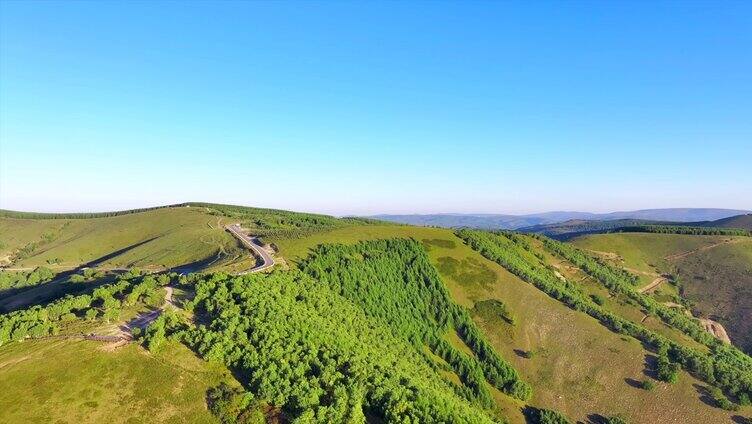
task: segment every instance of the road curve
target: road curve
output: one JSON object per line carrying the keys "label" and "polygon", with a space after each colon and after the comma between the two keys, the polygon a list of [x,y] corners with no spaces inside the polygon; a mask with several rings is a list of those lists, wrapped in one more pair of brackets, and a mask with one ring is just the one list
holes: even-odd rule
{"label": "road curve", "polygon": [[239,273],[240,274],[254,273],[262,271],[272,267],[275,263],[271,255],[264,249],[256,243],[257,238],[248,236],[247,234],[243,233],[239,224],[231,224],[225,226],[225,229],[239,239],[244,246],[250,249],[258,255],[262,260],[261,264],[247,271]]}

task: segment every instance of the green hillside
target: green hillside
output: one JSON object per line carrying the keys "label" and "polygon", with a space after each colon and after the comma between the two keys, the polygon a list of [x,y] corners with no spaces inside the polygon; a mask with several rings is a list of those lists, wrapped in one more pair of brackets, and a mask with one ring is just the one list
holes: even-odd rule
{"label": "green hillside", "polygon": [[26,268],[45,266],[55,270],[70,269],[89,263],[96,267],[113,268],[125,268],[133,266],[156,269],[163,269],[216,258],[220,253],[230,255],[237,251],[235,240],[222,229],[223,220],[219,217],[212,215],[202,208],[183,207],[179,208],[166,208],[99,218],[0,218],[0,255],[9,268]]}
{"label": "green hillside", "polygon": [[[669,298],[691,303],[688,283],[663,284],[656,295],[638,291],[662,271],[654,255],[671,256],[690,250],[694,253],[665,263],[681,262],[690,273],[750,258],[724,249],[747,249],[750,238],[651,234],[609,234],[576,239],[582,250],[545,238],[506,233],[428,228],[225,205],[196,204],[94,218],[3,218],[8,246],[24,246],[56,227],[62,236],[48,241],[17,265],[36,266],[48,254],[67,255],[71,267],[137,239],[138,230],[120,230],[133,225],[157,238],[106,260],[102,268],[136,265],[148,271],[164,270],[168,259],[180,265],[190,253],[194,262],[217,252],[209,248],[198,253],[181,247],[158,253],[178,238],[187,243],[200,234],[227,241],[227,256],[210,270],[233,270],[232,257],[249,255],[220,226],[235,221],[277,248],[274,272],[234,277],[223,273],[153,278],[121,271],[93,275],[73,290],[51,291],[47,271],[18,271],[6,281],[28,295],[23,308],[0,317],[0,390],[10,398],[4,422],[99,420],[133,423],[148,416],[150,422],[225,422],[261,419],[270,422],[474,422],[537,422],[540,411],[555,410],[574,421],[597,423],[618,414],[631,423],[680,422],[734,422],[752,413],[743,403],[752,383],[752,359],[718,342],[696,321],[663,303]],[[111,349],[107,343],[79,339],[81,334],[110,332],[161,304],[165,284],[175,289],[177,308],[151,323],[141,342],[148,350],[133,343]],[[116,417],[101,406],[116,402],[126,399],[132,407]],[[91,377],[104,372],[111,379],[81,378],[74,384],[64,383],[71,372]],[[649,253],[641,251],[631,239],[655,238]],[[39,376],[39,389],[19,383],[24,375]],[[34,307],[30,290],[46,290],[42,305]],[[183,391],[167,397],[168,381],[181,381]],[[12,399],[26,399],[44,408],[17,408]],[[711,255],[706,262],[683,262],[696,255]],[[52,348],[54,365],[41,362]],[[137,367],[132,377],[118,370]],[[110,239],[108,249],[93,245]],[[4,247],[10,254],[20,247]],[[80,402],[64,401],[76,395]],[[187,383],[199,377],[202,384]]]}
{"label": "green hillside", "polygon": [[752,214],[746,214],[744,215],[739,215],[714,221],[711,222],[711,226],[715,227],[728,228],[737,228],[746,229],[752,231]]}
{"label": "green hillside", "polygon": [[647,284],[655,275],[662,274],[668,275],[670,284],[664,284],[655,293],[656,298],[663,301],[670,301],[678,294],[695,316],[712,319],[722,324],[733,343],[747,352],[752,352],[752,286],[752,238],[743,237],[678,235],[672,234],[604,234],[587,236],[575,239],[573,243],[586,249],[600,252],[614,263],[637,270],[643,275],[642,283]]}

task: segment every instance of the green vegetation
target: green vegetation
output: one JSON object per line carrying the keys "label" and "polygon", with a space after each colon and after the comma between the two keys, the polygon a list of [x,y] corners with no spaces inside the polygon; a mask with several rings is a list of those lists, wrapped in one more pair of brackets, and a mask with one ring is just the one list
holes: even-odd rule
{"label": "green vegetation", "polygon": [[[636,276],[622,269],[611,266],[603,261],[591,256],[571,245],[541,236],[538,236],[548,250],[576,265],[586,273],[600,282],[614,294],[622,294],[633,300],[647,311],[658,316],[667,324],[680,330],[698,342],[712,348],[719,347],[722,343],[704,330],[698,321],[685,315],[681,310],[663,305],[651,297],[640,293],[634,289],[634,285],[638,280]],[[748,358],[744,359],[744,355],[740,352],[743,361],[749,362],[750,369],[752,369],[752,359]]]}
{"label": "green vegetation", "polygon": [[410,343],[398,337],[378,320],[365,314],[363,310],[323,284],[300,272],[288,272],[230,278],[222,273],[204,277],[195,284],[196,297],[186,306],[202,316],[206,326],[173,326],[171,337],[183,340],[211,362],[222,363],[237,369],[257,399],[262,399],[281,409],[284,415],[299,422],[341,422],[364,423],[366,414],[392,422],[441,422],[491,423],[489,417],[456,394],[457,386],[443,378],[433,364]]}
{"label": "green vegetation", "polygon": [[661,352],[657,364],[657,376],[659,380],[670,383],[676,383],[678,378],[679,365],[670,361],[666,352]]}
{"label": "green vegetation", "polygon": [[85,267],[107,269],[119,269],[137,266],[154,271],[189,265],[197,269],[248,256],[233,237],[223,229],[221,220],[207,213],[204,208],[162,208],[143,212],[131,213],[102,218],[54,219],[34,219],[0,218],[0,240],[5,246],[0,253],[13,267],[30,268],[45,266],[56,271]]}
{"label": "green vegetation", "polygon": [[49,269],[45,267],[38,267],[31,271],[0,271],[0,294],[5,295],[7,291],[14,289],[18,289],[26,287],[33,286],[52,280],[55,274]]}
{"label": "green vegetation", "polygon": [[190,203],[191,206],[205,208],[210,214],[228,217],[241,222],[243,227],[250,230],[253,234],[268,237],[275,237],[296,238],[323,231],[354,225],[361,225],[371,223],[376,221],[363,218],[344,218],[340,219],[326,215],[303,213],[279,210],[227,205],[200,203]]}
{"label": "green vegetation", "polygon": [[505,322],[511,325],[515,325],[516,320],[505,304],[499,300],[493,299],[489,299],[478,302],[476,302],[472,311],[483,318],[488,321],[493,320],[494,318],[503,320]]}
{"label": "green vegetation", "polygon": [[184,203],[184,204],[167,205],[148,208],[143,208],[119,211],[84,213],[50,213],[30,212],[16,211],[0,209],[0,217],[19,219],[81,219],[102,218],[119,216],[145,212],[161,209],[179,207],[189,205]]}
{"label": "green vegetation", "polygon": [[[538,417],[547,420],[563,419],[621,423],[609,419],[698,422],[718,422],[731,416],[730,410],[748,402],[749,392],[733,392],[729,379],[746,384],[732,353],[720,352],[725,346],[701,345],[665,325],[637,301],[590,276],[595,274],[633,290],[644,282],[617,268],[597,268],[621,259],[613,254],[592,264],[565,259],[538,239],[507,232],[493,236],[506,241],[502,249],[540,273],[552,289],[545,290],[498,260],[445,229],[388,225],[289,212],[194,204],[190,207],[170,208],[92,219],[0,219],[0,243],[7,253],[30,241],[39,242],[24,266],[38,262],[49,270],[67,269],[72,263],[67,258],[86,253],[65,243],[79,244],[85,227],[108,226],[95,236],[104,241],[112,230],[127,236],[131,229],[113,224],[113,219],[146,228],[161,220],[175,219],[161,236],[105,260],[98,269],[82,269],[66,281],[20,287],[30,305],[43,299],[41,305],[0,316],[0,332],[8,336],[0,351],[0,379],[23,367],[26,349],[46,343],[97,347],[96,343],[61,338],[109,329],[164,301],[163,285],[171,281],[183,311],[169,309],[142,332],[133,332],[150,354],[138,352],[135,345],[94,356],[135,353],[153,368],[152,359],[175,366],[172,356],[186,357],[185,344],[211,363],[196,365],[196,369],[230,367],[243,386],[229,379],[208,379],[191,390],[191,401],[159,393],[159,400],[141,392],[128,401],[152,421],[248,423],[273,422],[435,422],[434,416],[445,422],[524,422],[523,412],[533,422],[531,411],[551,411]],[[278,247],[281,269],[271,274],[234,277],[218,273],[177,278],[132,272],[118,279],[119,270],[104,271],[118,263],[129,264],[131,255],[141,256],[151,244],[167,242],[163,237],[194,237],[187,232],[199,227],[217,241],[227,235],[222,226],[236,221]],[[100,395],[108,381],[85,381],[89,392],[79,396],[96,417],[116,422],[134,420],[128,412],[114,421],[101,406],[123,401]],[[81,420],[86,408],[74,402],[42,417],[16,408],[8,411],[10,422]],[[65,380],[55,379],[47,392],[12,388],[8,396],[41,402]],[[232,261],[235,241],[230,239],[212,270]],[[723,241],[720,237],[621,233],[610,237],[697,237]],[[655,380],[639,380],[644,374],[672,382],[648,393]],[[154,384],[117,381],[113,383],[147,390]],[[191,386],[190,378],[178,367],[180,382],[176,386]],[[148,261],[140,262],[148,272],[164,269]],[[696,375],[711,384],[702,394]],[[693,371],[694,364],[707,367],[708,375]],[[189,420],[176,406],[195,412]],[[158,414],[152,408],[165,404],[168,410]],[[635,267],[652,271],[655,262]],[[692,284],[679,277],[677,283],[686,288]],[[715,384],[723,390],[717,398],[712,391]],[[22,272],[27,280],[37,265]],[[651,315],[642,327],[643,310]],[[686,351],[698,356],[681,360]],[[43,298],[33,293],[50,290]],[[725,245],[707,251],[721,252]],[[692,245],[699,249],[710,242]]]}
{"label": "green vegetation", "polygon": [[225,367],[205,363],[186,347],[177,343],[171,343],[158,353],[148,355],[136,344],[127,345],[113,351],[104,351],[100,342],[50,338],[0,346],[0,421],[7,424],[22,423],[74,423],[89,424],[112,423],[212,423],[217,421],[206,408],[206,391],[222,382],[238,385]]}
{"label": "green vegetation", "polygon": [[[752,240],[747,237],[730,237],[653,234],[627,234],[623,233],[588,236],[574,240],[576,246],[587,249],[613,252],[622,259],[614,265],[645,271],[670,275],[676,287],[667,287],[669,294],[673,291],[681,298],[672,302],[687,305],[695,316],[710,318],[721,323],[726,330],[733,344],[749,354],[752,353],[752,322],[749,318],[749,311],[752,306]],[[662,302],[666,300],[664,295],[655,299]]]}
{"label": "green vegetation", "polygon": [[154,303],[158,295],[154,294],[171,281],[171,276],[163,274],[156,277],[152,276],[139,277],[133,274],[125,274],[116,283],[104,285],[96,288],[91,294],[69,295],[44,306],[37,305],[29,308],[5,314],[0,316],[0,345],[14,341],[21,341],[27,338],[39,338],[59,334],[61,324],[79,319],[91,320],[100,318],[109,323],[119,318],[123,306],[131,306],[138,302]]}
{"label": "green vegetation", "polygon": [[262,404],[254,401],[252,394],[245,392],[241,387],[233,387],[223,382],[219,386],[211,388],[207,393],[207,400],[209,408],[214,415],[224,424],[266,424],[266,419]]}
{"label": "green vegetation", "polygon": [[[722,422],[729,417],[723,410],[709,407],[699,399],[694,386],[701,383],[690,375],[682,376],[676,384],[662,386],[661,390],[650,393],[628,385],[625,380],[642,374],[645,368],[644,358],[647,353],[638,341],[612,332],[587,315],[575,312],[476,252],[448,229],[387,225],[355,225],[292,239],[273,239],[281,254],[293,268],[300,263],[321,244],[336,243],[356,244],[362,241],[390,238],[412,238],[422,242],[432,263],[447,286],[453,301],[467,308],[480,331],[501,357],[513,364],[524,380],[532,385],[534,393],[531,403],[536,406],[559,410],[571,418],[587,422],[589,414],[601,412],[622,413],[639,422],[646,420],[660,422],[677,419],[683,422]],[[495,300],[502,303],[515,319],[515,326],[496,316],[487,318],[478,314],[475,305],[488,300]],[[525,422],[518,405],[489,386],[496,405],[512,423]],[[470,356],[471,351],[454,331],[446,337],[454,347]],[[535,254],[545,253],[537,240],[525,238]],[[538,353],[532,360],[521,356],[529,350]],[[442,372],[458,384],[462,381],[453,373]],[[634,307],[637,323],[643,315]],[[606,299],[607,291],[601,288],[599,294]],[[434,358],[445,367],[450,367],[439,358]],[[566,269],[560,269],[562,273],[570,275]],[[611,304],[616,300],[608,298],[607,303]],[[456,265],[447,268],[442,263]]]}
{"label": "green vegetation", "polygon": [[751,236],[752,234],[749,230],[734,228],[703,227],[689,226],[667,225],[640,225],[638,226],[627,226],[616,229],[617,232],[641,232],[648,233],[671,234],[700,235],[713,235],[736,236]]}
{"label": "green vegetation", "polygon": [[376,318],[392,328],[395,333],[410,340],[417,345],[426,344],[454,367],[456,371],[486,405],[490,403],[490,396],[484,389],[482,377],[477,376],[475,370],[478,366],[473,359],[458,352],[442,338],[447,331],[456,331],[466,345],[471,348],[487,380],[498,389],[523,400],[530,397],[530,388],[522,382],[514,369],[497,354],[477,329],[466,310],[453,303],[445,286],[419,243],[411,240],[397,239],[359,243],[355,245],[325,245],[315,249],[311,259],[303,263],[301,269],[319,280],[327,282],[334,291],[361,306],[367,314]]}
{"label": "green vegetation", "polygon": [[[575,310],[587,313],[615,332],[627,334],[660,351],[666,351],[673,361],[680,363],[684,368],[706,381],[717,385],[732,394],[752,393],[752,370],[749,357],[731,347],[712,342],[712,351],[706,353],[681,345],[642,326],[619,316],[596,304],[572,283],[559,279],[552,270],[540,263],[537,257],[531,254],[529,244],[516,242],[518,236],[500,233],[494,234],[480,231],[460,230],[457,234],[467,241],[469,245],[490,259],[494,260],[524,280],[529,282],[552,297],[564,303]],[[610,273],[593,267],[600,275],[610,277],[619,273]]]}
{"label": "green vegetation", "polygon": [[628,424],[628,423],[627,419],[619,415],[615,415],[617,416],[606,417],[603,424]]}
{"label": "green vegetation", "polygon": [[541,409],[534,409],[529,412],[530,421],[534,424],[572,424],[563,414],[553,410]]}

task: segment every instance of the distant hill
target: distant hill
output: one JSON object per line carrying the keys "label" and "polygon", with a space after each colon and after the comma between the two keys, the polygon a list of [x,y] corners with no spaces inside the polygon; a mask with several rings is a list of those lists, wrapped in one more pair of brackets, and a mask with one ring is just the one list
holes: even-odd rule
{"label": "distant hill", "polygon": [[738,228],[743,229],[752,230],[752,214],[744,214],[721,219],[714,221],[708,223],[708,226],[714,227],[725,228]]}
{"label": "distant hill", "polygon": [[568,221],[600,221],[633,220],[632,224],[621,225],[636,225],[638,219],[642,225],[649,222],[688,222],[711,221],[750,213],[750,211],[726,209],[702,208],[670,208],[668,209],[651,209],[632,211],[624,211],[600,214],[585,212],[556,211],[542,213],[521,215],[499,214],[425,214],[395,215],[383,214],[370,217],[376,219],[413,225],[453,228],[465,227],[487,229],[519,229],[536,226],[560,223]]}
{"label": "distant hill", "polygon": [[651,225],[664,225],[697,227],[730,228],[752,230],[752,214],[745,214],[709,221],[696,221],[690,222],[649,220],[639,219],[595,220],[570,220],[562,222],[549,224],[543,224],[520,228],[516,229],[522,232],[543,234],[547,236],[559,239],[568,239],[582,235],[609,232],[624,228]]}
{"label": "distant hill", "polygon": [[527,233],[536,233],[559,239],[567,239],[581,235],[607,232],[626,227],[632,227],[644,225],[656,225],[665,224],[665,222],[636,219],[618,219],[616,220],[570,220],[558,223],[538,225],[516,229],[519,231]]}

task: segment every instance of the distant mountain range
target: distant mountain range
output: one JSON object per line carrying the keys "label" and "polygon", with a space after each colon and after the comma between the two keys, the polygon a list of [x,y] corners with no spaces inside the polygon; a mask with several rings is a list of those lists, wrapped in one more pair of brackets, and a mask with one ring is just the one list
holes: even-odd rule
{"label": "distant mountain range", "polygon": [[494,214],[435,214],[395,215],[383,214],[369,217],[381,220],[423,226],[432,226],[452,228],[465,227],[488,229],[515,229],[561,223],[566,221],[577,220],[581,222],[594,221],[640,220],[641,224],[645,221],[656,222],[689,222],[712,221],[747,214],[752,211],[743,210],[708,208],[669,208],[667,209],[651,209],[605,213],[575,212],[559,211],[522,215]]}
{"label": "distant mountain range", "polygon": [[567,240],[581,235],[617,231],[624,228],[651,225],[674,225],[696,227],[727,228],[732,229],[744,229],[752,231],[752,214],[745,214],[709,221],[691,221],[687,222],[671,221],[661,221],[637,219],[595,220],[569,220],[562,222],[550,224],[543,224],[520,228],[516,231],[530,233],[537,233],[562,240]]}

